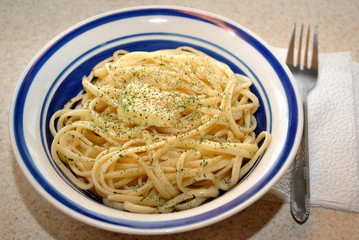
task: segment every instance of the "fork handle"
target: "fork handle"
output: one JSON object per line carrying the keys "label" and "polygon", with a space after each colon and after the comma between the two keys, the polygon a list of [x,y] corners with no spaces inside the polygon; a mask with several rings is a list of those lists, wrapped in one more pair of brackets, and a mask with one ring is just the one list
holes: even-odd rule
{"label": "fork handle", "polygon": [[310,193],[309,170],[309,162],[308,127],[307,106],[306,97],[306,93],[307,92],[303,91],[303,102],[304,120],[303,133],[301,141],[295,160],[293,173],[292,177],[291,194],[290,205],[291,213],[293,217],[297,222],[302,224],[308,219],[310,211]]}

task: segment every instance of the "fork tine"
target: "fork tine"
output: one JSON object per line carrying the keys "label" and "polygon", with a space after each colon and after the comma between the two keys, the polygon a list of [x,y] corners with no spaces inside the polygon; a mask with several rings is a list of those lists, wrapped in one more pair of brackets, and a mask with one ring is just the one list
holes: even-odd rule
{"label": "fork tine", "polygon": [[302,46],[303,30],[303,23],[301,26],[299,41],[299,45],[297,55],[297,59],[296,66],[300,68],[301,66],[301,54],[302,50],[301,52]]}
{"label": "fork tine", "polygon": [[318,70],[318,28],[319,27],[315,26],[314,33],[313,48],[312,52],[311,69],[316,70]]}
{"label": "fork tine", "polygon": [[305,69],[308,68],[308,47],[309,43],[310,31],[310,25],[308,25],[307,37],[306,42],[304,54],[303,68]]}
{"label": "fork tine", "polygon": [[288,50],[286,61],[286,64],[289,66],[294,66],[294,62],[293,64],[294,58],[294,50],[295,36],[296,28],[296,24],[294,24],[294,25],[291,37],[290,44]]}

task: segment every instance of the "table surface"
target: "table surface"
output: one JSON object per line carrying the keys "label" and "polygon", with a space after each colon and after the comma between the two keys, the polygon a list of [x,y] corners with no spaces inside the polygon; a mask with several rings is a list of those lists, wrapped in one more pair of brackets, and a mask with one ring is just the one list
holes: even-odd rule
{"label": "table surface", "polygon": [[0,0],[0,29],[1,83],[2,93],[0,97],[0,151],[1,155],[0,184],[1,193],[0,200],[3,204],[0,221],[0,239],[7,239],[130,239],[208,239],[359,239],[359,214],[338,211],[320,208],[312,208],[309,220],[303,225],[296,224],[291,217],[288,204],[271,201],[262,198],[241,212],[216,224],[193,231],[177,234],[157,236],[143,236],[129,235],[110,232],[86,225],[62,213],[40,196],[25,178],[17,164],[10,145],[8,130],[8,114],[13,90],[22,72],[31,59],[47,42],[67,28],[89,17],[105,12],[126,7],[161,4],[191,7],[215,13],[231,19],[253,31],[274,47],[286,48],[290,37],[290,33],[295,22],[319,26],[319,52],[351,51],[353,61],[359,61],[359,0],[353,0],[307,0],[303,1],[289,0],[213,0],[175,0],[171,1],[119,0],[108,1],[102,0],[26,1]]}

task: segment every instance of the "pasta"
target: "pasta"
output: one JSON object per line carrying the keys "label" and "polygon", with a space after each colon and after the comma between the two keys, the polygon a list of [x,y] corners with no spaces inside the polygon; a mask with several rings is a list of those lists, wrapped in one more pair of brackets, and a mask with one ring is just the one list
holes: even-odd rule
{"label": "pasta", "polygon": [[254,133],[257,123],[254,114],[260,105],[257,98],[250,90],[251,80],[245,76],[236,74],[225,64],[195,49],[188,47],[181,47],[176,49],[147,52],[127,52],[123,50],[116,51],[113,56],[97,64],[88,76],[83,77],[82,82],[84,92],[72,99],[52,116],[49,125],[53,138],[51,149],[52,158],[64,174],[79,188],[90,191],[102,199],[105,205],[135,213],[164,213],[192,208],[199,205],[236,185],[239,181],[251,168],[270,143],[271,134],[263,130],[258,136]]}

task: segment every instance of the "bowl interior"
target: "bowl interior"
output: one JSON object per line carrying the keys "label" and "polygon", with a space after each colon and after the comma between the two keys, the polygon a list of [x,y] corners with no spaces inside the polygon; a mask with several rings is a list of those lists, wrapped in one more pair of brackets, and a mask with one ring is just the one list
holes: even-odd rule
{"label": "bowl interior", "polygon": [[[88,58],[84,57],[86,60],[77,65],[70,73],[63,76],[63,79],[59,85],[57,85],[61,75],[53,82],[51,88],[54,92],[49,92],[45,102],[49,102],[49,105],[43,105],[41,114],[43,119],[44,119],[42,128],[46,131],[42,134],[43,138],[44,148],[47,152],[50,152],[51,145],[53,138],[48,127],[51,116],[58,110],[59,110],[72,98],[82,92],[82,87],[81,80],[83,76],[89,74],[94,66],[99,62],[111,56],[116,50],[123,49],[131,52],[134,51],[153,51],[163,49],[173,49],[182,46],[189,46],[201,51],[228,65],[235,73],[244,74],[244,72],[234,63],[222,55],[221,55],[202,46],[186,42],[178,41],[156,39],[156,40],[135,41],[112,47],[106,50]],[[271,119],[266,119],[272,117],[265,112],[270,110],[263,107],[260,107],[255,114],[258,125],[255,131],[256,135],[263,131],[271,131]],[[260,95],[256,85],[252,85],[251,90],[258,98],[260,106],[264,106],[262,96]],[[92,198],[97,201],[100,201],[96,197],[87,191],[80,191],[84,194]],[[69,69],[74,62],[65,69]],[[60,173],[64,179],[67,177]],[[66,181],[71,185],[73,185],[70,181]],[[256,162],[256,166],[260,161],[260,160]],[[92,53],[88,50],[88,54]],[[246,178],[245,175],[242,180]],[[264,89],[261,90],[265,93]]]}

